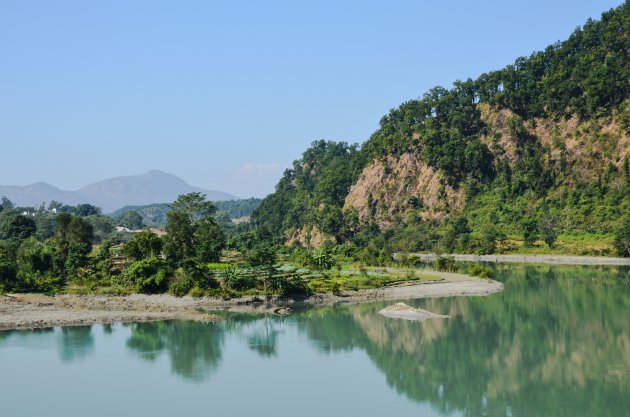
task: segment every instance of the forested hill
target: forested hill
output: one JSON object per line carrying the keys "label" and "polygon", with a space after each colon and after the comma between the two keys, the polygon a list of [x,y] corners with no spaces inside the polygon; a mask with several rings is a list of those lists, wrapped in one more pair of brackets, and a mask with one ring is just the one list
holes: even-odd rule
{"label": "forested hill", "polygon": [[324,242],[351,243],[359,247],[371,246],[371,250],[431,250],[492,252],[513,241],[528,246],[541,239],[553,245],[558,236],[581,236],[599,243],[588,250],[604,253],[612,250],[613,232],[624,226],[624,219],[630,215],[630,64],[627,53],[630,46],[630,1],[603,14],[599,21],[589,20],[568,38],[496,71],[484,74],[475,80],[456,81],[450,89],[435,87],[418,99],[403,103],[381,119],[379,128],[361,147],[340,143],[317,141],[285,173],[274,191],[253,214],[252,226],[286,242],[316,247]]}
{"label": "forested hill", "polygon": [[[131,212],[136,212],[142,219],[144,225],[149,226],[162,226],[166,225],[167,219],[167,214],[171,208],[171,204],[162,203],[136,206],[126,206],[108,215],[115,219],[119,219]],[[257,198],[249,198],[245,199],[220,201],[213,202],[217,210],[218,214],[227,219],[234,219],[245,218],[251,215],[252,211],[260,204],[261,200]]]}

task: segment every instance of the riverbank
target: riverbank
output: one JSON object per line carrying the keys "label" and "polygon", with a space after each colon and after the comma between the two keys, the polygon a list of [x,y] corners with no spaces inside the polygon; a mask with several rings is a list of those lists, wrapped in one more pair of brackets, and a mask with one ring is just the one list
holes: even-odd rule
{"label": "riverbank", "polygon": [[88,325],[99,323],[175,320],[215,321],[221,319],[220,312],[264,312],[287,313],[292,308],[307,306],[321,306],[342,303],[357,303],[369,301],[458,296],[484,296],[503,290],[503,285],[499,282],[481,279],[461,274],[431,272],[444,279],[438,282],[417,283],[417,281],[405,282],[392,286],[346,292],[336,295],[329,293],[297,298],[248,296],[230,299],[210,298],[176,297],[169,295],[147,295],[137,294],[126,296],[86,295],[66,295],[48,296],[37,294],[10,294],[0,297],[0,330],[46,328],[46,327]]}
{"label": "riverbank", "polygon": [[[579,256],[561,255],[485,255],[463,254],[449,254],[441,256],[452,258],[458,262],[480,262],[503,263],[521,263],[544,264],[573,265],[597,265],[620,266],[630,265],[630,258],[606,257]],[[429,262],[434,261],[439,257],[435,254],[408,254],[408,257],[412,255],[420,260]]]}

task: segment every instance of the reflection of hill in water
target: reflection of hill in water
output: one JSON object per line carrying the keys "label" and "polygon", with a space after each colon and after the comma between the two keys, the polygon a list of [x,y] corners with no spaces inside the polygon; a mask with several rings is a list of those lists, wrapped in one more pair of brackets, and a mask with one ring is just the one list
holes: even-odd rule
{"label": "reflection of hill in water", "polygon": [[[630,408],[630,328],[630,287],[627,269],[511,266],[505,271],[499,271],[507,285],[504,292],[487,297],[430,299],[407,302],[434,312],[452,315],[452,319],[417,322],[388,319],[376,313],[385,303],[313,309],[287,317],[251,315],[238,315],[234,319],[212,324],[189,322],[160,322],[125,325],[128,330],[127,347],[145,361],[154,361],[160,357],[167,356],[173,373],[186,380],[200,382],[212,377],[220,365],[227,338],[246,345],[262,359],[283,360],[277,346],[283,343],[282,333],[295,326],[304,333],[319,351],[331,353],[358,349],[364,351],[384,375],[389,386],[416,402],[427,402],[444,414],[457,411],[469,416],[565,416],[586,415],[625,416]],[[61,361],[70,362],[94,355],[95,336],[92,327],[87,326],[20,332],[0,332],[0,347],[17,347],[58,350]],[[117,331],[115,326],[103,325],[104,336]]]}
{"label": "reflection of hill in water", "polygon": [[[444,413],[460,410],[469,415],[549,416],[597,415],[603,408],[610,409],[609,416],[625,415],[630,407],[630,325],[626,317],[630,308],[630,287],[615,285],[609,274],[593,269],[587,277],[584,269],[555,267],[551,268],[526,267],[511,273],[503,293],[484,298],[459,298],[426,300],[421,307],[438,313],[451,314],[452,320],[429,320],[422,323],[388,319],[373,313],[378,309],[372,305],[362,305],[349,308],[332,308],[307,314],[308,319],[300,320],[300,327],[324,350],[346,350],[357,348],[364,350],[386,376],[388,384],[415,401],[428,401]],[[613,279],[623,278],[623,272]]]}

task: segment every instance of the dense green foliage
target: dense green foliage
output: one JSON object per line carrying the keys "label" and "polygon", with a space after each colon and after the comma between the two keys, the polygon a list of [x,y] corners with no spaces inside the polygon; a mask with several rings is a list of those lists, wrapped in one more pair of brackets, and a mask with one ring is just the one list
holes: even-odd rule
{"label": "dense green foliage", "polygon": [[238,218],[250,216],[255,209],[259,206],[262,200],[258,198],[247,198],[249,199],[230,200],[220,201],[214,202],[218,212],[224,212],[228,214],[230,218]]}
{"label": "dense green foliage", "polygon": [[[214,285],[215,280],[205,267],[206,263],[218,260],[224,245],[225,239],[221,228],[214,218],[216,207],[198,192],[180,196],[172,205],[167,215],[166,236],[159,237],[149,230],[131,234],[113,232],[113,219],[97,214],[85,204],[73,209],[65,209],[61,206],[51,207],[51,211],[29,209],[25,211],[29,216],[18,214],[21,209],[15,209],[11,203],[5,199],[0,214],[0,291],[56,291],[76,287],[109,288],[113,291],[136,291],[150,293],[165,292],[171,284],[177,282],[181,290],[183,281],[187,289],[184,294],[194,288],[207,289]],[[140,220],[138,215],[131,211],[123,215],[123,219],[132,223]]]}
{"label": "dense green foliage", "polygon": [[0,214],[0,290],[23,291],[56,291],[71,282],[82,282],[88,275],[93,281],[109,274],[109,262],[103,262],[103,256],[99,254],[92,254],[93,244],[99,244],[106,246],[105,240],[119,238],[113,230],[113,225],[110,218],[100,215],[100,210],[90,205],[66,206],[52,201],[49,210],[30,208],[17,208],[4,197]]}
{"label": "dense green foliage", "polygon": [[[240,236],[230,240],[235,247],[249,247],[258,239],[279,243],[296,243],[314,247],[325,241],[333,243],[350,243],[372,258],[388,251],[422,251],[495,253],[520,248],[524,250],[543,250],[539,238],[551,250],[583,254],[628,254],[612,244],[613,235],[623,228],[624,216],[630,216],[630,167],[627,138],[630,133],[630,0],[620,6],[603,14],[600,21],[590,20],[568,38],[502,69],[484,74],[474,80],[456,81],[451,89],[436,87],[419,99],[405,102],[381,119],[379,128],[361,148],[343,143],[317,141],[285,172],[274,193],[267,197],[253,213],[251,225],[241,227]],[[412,155],[439,173],[440,187],[436,192],[438,202],[427,206],[423,195],[396,196],[390,189],[410,179],[393,177],[392,162],[404,155]],[[346,200],[350,189],[364,169],[375,163],[382,163],[385,181],[369,192],[364,213],[358,213]],[[567,158],[570,139],[580,146],[573,161]],[[446,190],[462,196],[462,204],[451,204]],[[377,218],[384,211],[396,214],[384,221]],[[492,114],[500,122],[488,122]],[[560,135],[565,127],[570,133]],[[575,239],[584,239],[581,246]]]}
{"label": "dense green foliage", "polygon": [[[162,226],[166,225],[167,219],[167,214],[170,209],[170,204],[161,203],[155,204],[136,206],[126,206],[109,215],[114,219],[116,219],[119,225],[127,227],[133,230],[134,228],[130,227],[123,223],[128,219],[129,213],[134,212],[140,216],[144,225],[149,226]],[[262,199],[254,198],[245,199],[213,202],[217,210],[217,215],[225,214],[228,219],[232,219],[250,216],[253,211],[257,208]],[[138,227],[135,229],[140,229],[143,227]]]}
{"label": "dense green foliage", "polygon": [[358,146],[320,140],[313,143],[300,160],[295,161],[292,168],[287,170],[276,187],[276,192],[263,200],[260,206],[252,214],[254,226],[267,229],[271,236],[282,236],[286,231],[298,228],[306,224],[318,225],[324,232],[333,235],[340,240],[344,237],[342,208],[349,188],[360,171]]}
{"label": "dense green foliage", "polygon": [[224,243],[223,233],[213,216],[216,211],[214,204],[205,200],[205,196],[199,193],[190,193],[181,196],[172,204],[171,209],[167,214],[167,223],[164,249],[167,259],[177,263],[193,260],[199,263],[218,262]]}

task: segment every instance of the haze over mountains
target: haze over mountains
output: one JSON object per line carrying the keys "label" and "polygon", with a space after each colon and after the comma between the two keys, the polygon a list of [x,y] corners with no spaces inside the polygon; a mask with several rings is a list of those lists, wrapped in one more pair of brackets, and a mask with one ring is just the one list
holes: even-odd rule
{"label": "haze over mountains", "polygon": [[0,196],[5,196],[18,206],[39,206],[44,202],[48,203],[53,200],[72,205],[87,203],[100,207],[105,214],[127,205],[140,205],[156,203],[169,203],[173,201],[181,194],[192,192],[201,192],[207,195],[207,199],[215,201],[238,199],[239,197],[221,191],[209,190],[193,186],[177,176],[157,170],[153,170],[143,174],[127,176],[120,176],[96,182],[83,187],[75,191],[62,190],[45,182],[39,182],[26,186],[6,186],[0,185]]}

